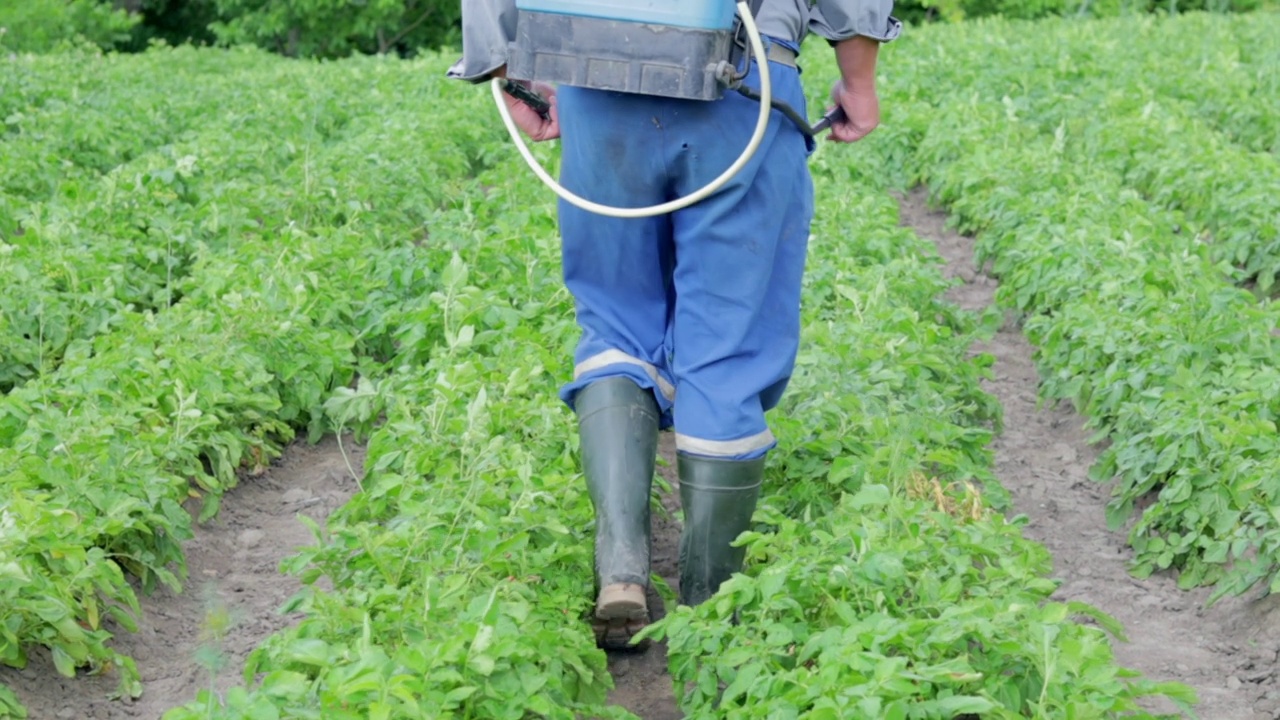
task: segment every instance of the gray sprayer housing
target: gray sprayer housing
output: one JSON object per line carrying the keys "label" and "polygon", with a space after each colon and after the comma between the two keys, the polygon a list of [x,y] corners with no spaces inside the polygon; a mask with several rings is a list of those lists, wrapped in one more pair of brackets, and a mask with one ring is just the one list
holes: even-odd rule
{"label": "gray sprayer housing", "polygon": [[723,87],[717,78],[721,63],[730,59],[734,33],[730,30],[711,30],[556,13],[519,10],[515,42],[511,44],[507,74],[509,78],[686,99],[713,100],[722,97]]}

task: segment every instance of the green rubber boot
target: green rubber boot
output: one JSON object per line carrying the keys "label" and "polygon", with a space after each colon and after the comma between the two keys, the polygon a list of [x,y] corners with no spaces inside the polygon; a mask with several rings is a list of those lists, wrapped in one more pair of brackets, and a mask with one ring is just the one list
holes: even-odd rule
{"label": "green rubber boot", "polygon": [[578,418],[583,470],[596,517],[595,572],[597,599],[593,622],[598,646],[608,650],[643,649],[631,644],[631,637],[651,621],[646,596],[650,574],[650,494],[656,461],[660,412],[652,394],[626,378],[611,378],[592,383],[578,392],[574,401]]}
{"label": "green rubber boot", "polygon": [[734,547],[730,544],[748,528],[758,500],[765,462],[764,458],[753,460],[727,460],[678,454],[677,461],[684,521],[680,547],[680,604],[696,606],[714,595],[722,583],[741,570],[746,548]]}

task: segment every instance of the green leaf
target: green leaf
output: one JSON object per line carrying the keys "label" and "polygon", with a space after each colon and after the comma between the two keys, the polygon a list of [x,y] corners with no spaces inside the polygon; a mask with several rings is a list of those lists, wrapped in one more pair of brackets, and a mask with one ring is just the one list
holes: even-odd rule
{"label": "green leaf", "polygon": [[491,656],[480,654],[472,655],[467,658],[467,666],[478,674],[487,677],[493,673],[496,665],[494,660]]}
{"label": "green leaf", "polygon": [[56,669],[59,674],[69,678],[74,678],[76,674],[76,662],[68,652],[59,645],[55,645],[52,649],[52,658]]}
{"label": "green leaf", "polygon": [[877,507],[883,507],[889,504],[891,496],[889,488],[885,485],[871,484],[862,487],[849,501],[850,508],[863,509]]}
{"label": "green leaf", "polygon": [[267,674],[262,680],[261,687],[262,693],[269,696],[296,701],[304,697],[310,691],[311,681],[306,675],[293,671],[279,670]]}
{"label": "green leaf", "polygon": [[297,638],[291,641],[284,650],[284,657],[289,661],[317,667],[326,667],[330,661],[330,647],[325,641],[318,639]]}
{"label": "green leaf", "polygon": [[978,714],[991,711],[996,707],[994,703],[986,699],[974,696],[950,696],[936,701],[937,706],[948,717],[954,717],[965,713]]}

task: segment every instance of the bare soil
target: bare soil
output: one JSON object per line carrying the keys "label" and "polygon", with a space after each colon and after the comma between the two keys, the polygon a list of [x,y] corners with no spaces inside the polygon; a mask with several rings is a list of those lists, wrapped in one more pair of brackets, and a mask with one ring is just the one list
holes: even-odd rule
{"label": "bare soil", "polygon": [[[973,347],[973,351],[995,356],[994,377],[984,388],[998,398],[1004,408],[1005,430],[994,442],[997,478],[1012,494],[1015,512],[1028,516],[1027,536],[1047,546],[1054,560],[1055,577],[1063,581],[1055,597],[1086,602],[1121,621],[1129,641],[1113,643],[1118,662],[1154,680],[1183,682],[1195,688],[1201,701],[1196,711],[1206,720],[1256,720],[1280,718],[1280,686],[1277,682],[1277,649],[1280,645],[1280,604],[1273,598],[1224,600],[1205,610],[1209,590],[1182,591],[1171,574],[1139,579],[1127,572],[1131,554],[1122,531],[1108,531],[1104,513],[1110,487],[1091,481],[1086,474],[1101,450],[1088,444],[1084,418],[1066,405],[1037,409],[1038,374],[1033,358],[1034,349],[1010,316],[992,341]],[[901,199],[901,222],[934,243],[946,263],[945,275],[963,281],[949,292],[949,299],[966,309],[979,310],[992,304],[997,282],[974,265],[973,240],[948,228],[945,214],[929,208],[925,191],[919,188]],[[1174,712],[1173,707],[1159,706],[1150,709]]]}
{"label": "bare soil", "polygon": [[[625,708],[644,720],[680,720],[684,717],[675,700],[673,682],[668,671],[665,644],[654,643],[643,653],[609,653],[609,669],[614,678],[616,689],[609,695],[611,703]],[[659,449],[662,460],[658,468],[659,475],[671,486],[671,491],[662,495],[662,504],[666,511],[665,515],[655,513],[652,520],[652,540],[651,561],[653,572],[661,577],[673,592],[678,592],[678,546],[681,527],[677,514],[679,508],[678,479],[676,474],[674,436],[669,432],[662,432]],[[651,589],[649,600],[655,621],[664,615],[663,601],[656,590]]]}
{"label": "bare soil", "polygon": [[[364,449],[345,443],[345,456],[332,436],[315,446],[295,442],[263,476],[245,478],[225,496],[219,517],[196,529],[196,537],[185,545],[190,577],[182,594],[163,589],[141,600],[143,614],[138,633],[120,632],[114,647],[135,659],[144,685],[144,695],[131,701],[109,699],[118,679],[113,675],[66,678],[58,675],[47,652],[37,652],[23,671],[0,667],[0,683],[10,686],[28,709],[30,720],[99,720],[127,718],[158,720],[168,709],[193,701],[201,688],[225,689],[239,680],[245,658],[264,638],[298,620],[298,616],[282,615],[278,609],[301,587],[295,578],[280,574],[279,563],[313,541],[312,534],[297,518],[301,514],[322,523],[329,513],[346,502],[358,488],[354,472],[361,473]],[[208,635],[207,630],[224,621],[229,623],[220,640]],[[215,662],[202,664],[197,657],[209,657]],[[222,666],[211,673],[210,664]]]}

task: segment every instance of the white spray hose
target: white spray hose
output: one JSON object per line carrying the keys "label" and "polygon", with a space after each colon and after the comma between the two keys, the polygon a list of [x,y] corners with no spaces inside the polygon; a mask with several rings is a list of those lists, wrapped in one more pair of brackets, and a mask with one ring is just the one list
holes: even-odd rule
{"label": "white spray hose", "polygon": [[764,47],[748,5],[744,2],[739,2],[736,9],[747,31],[754,55],[760,62],[760,110],[755,130],[745,149],[734,163],[719,176],[703,187],[687,196],[658,205],[639,208],[621,208],[602,205],[585,199],[564,188],[541,167],[522,138],[503,96],[502,79],[496,77],[492,82],[492,91],[501,116],[514,143],[529,166],[541,181],[566,201],[586,211],[617,218],[640,218],[666,214],[689,206],[711,195],[740,171],[755,153],[763,139],[771,110],[771,85]]}

